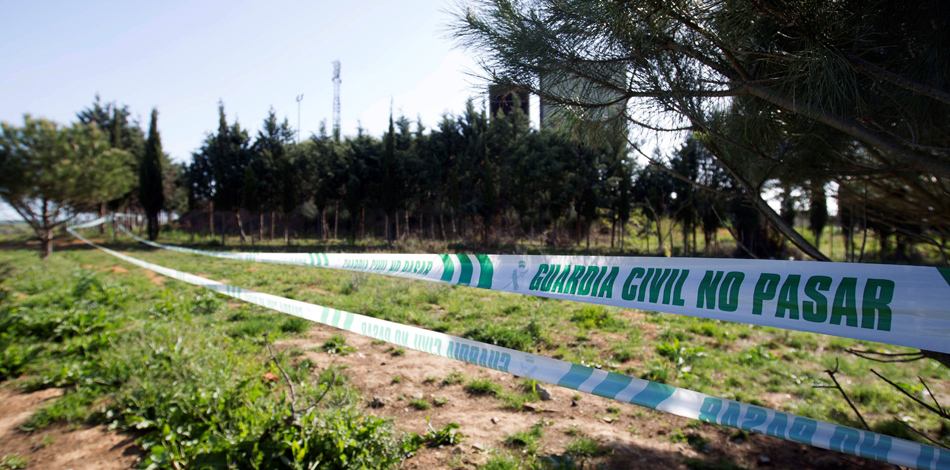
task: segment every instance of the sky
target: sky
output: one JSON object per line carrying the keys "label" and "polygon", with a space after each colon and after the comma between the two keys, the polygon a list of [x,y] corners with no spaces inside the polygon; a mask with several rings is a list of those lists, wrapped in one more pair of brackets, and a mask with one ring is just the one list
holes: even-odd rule
{"label": "sky", "polygon": [[229,122],[237,121],[256,133],[271,106],[296,129],[298,125],[297,95],[304,95],[299,107],[302,139],[317,131],[322,120],[332,129],[332,60],[341,61],[341,118],[343,135],[355,135],[358,124],[375,136],[387,130],[391,102],[395,112],[434,127],[444,112],[460,113],[468,96],[481,101],[485,83],[472,75],[480,70],[470,53],[456,47],[448,29],[458,4],[445,0],[402,2],[369,1],[265,2],[215,1],[187,2],[1,2],[4,13],[0,23],[0,43],[4,52],[0,67],[0,120],[21,125],[24,112],[66,124],[75,120],[76,113],[90,106],[98,93],[103,101],[127,105],[146,129],[151,108],[158,108],[163,149],[177,161],[189,160],[207,133],[217,128],[217,102],[223,101]]}
{"label": "sky", "polygon": [[[381,135],[388,127],[389,112],[420,120],[431,129],[445,112],[459,114],[470,96],[482,107],[487,83],[475,76],[481,71],[471,52],[458,48],[449,31],[459,4],[449,0],[416,0],[412,2],[360,1],[193,1],[183,2],[109,1],[78,2],[72,1],[26,2],[0,0],[0,51],[0,120],[21,126],[24,113],[66,124],[75,121],[76,113],[90,106],[98,93],[102,101],[126,105],[145,130],[152,107],[158,109],[163,149],[176,161],[189,161],[207,133],[217,129],[217,102],[222,100],[229,123],[236,119],[254,135],[272,106],[280,120],[286,118],[293,128],[298,128],[298,95],[304,95],[299,105],[299,128],[304,139],[317,132],[323,120],[332,131],[332,60],[341,61],[341,126],[343,135],[355,135],[359,124],[372,135]],[[10,219],[7,207],[0,219]]]}

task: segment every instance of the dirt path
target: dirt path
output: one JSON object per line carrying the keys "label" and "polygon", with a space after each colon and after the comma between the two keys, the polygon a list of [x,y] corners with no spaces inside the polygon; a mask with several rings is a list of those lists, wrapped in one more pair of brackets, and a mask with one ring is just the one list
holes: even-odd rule
{"label": "dirt path", "polygon": [[132,437],[110,431],[103,426],[81,426],[57,425],[32,433],[23,432],[19,428],[33,412],[41,408],[51,399],[58,397],[63,393],[61,389],[50,389],[24,394],[9,386],[0,387],[0,458],[16,455],[27,460],[26,469],[65,469],[80,470],[136,468],[140,453]]}
{"label": "dirt path", "polygon": [[[442,385],[442,380],[455,370],[470,378],[486,377],[513,391],[522,386],[520,377],[410,350],[394,357],[390,344],[373,344],[370,338],[325,326],[315,326],[304,337],[278,343],[282,347],[298,346],[320,369],[334,363],[346,366],[346,374],[366,400],[366,412],[394,418],[398,428],[418,433],[426,432],[426,417],[437,430],[450,422],[459,424],[461,433],[467,436],[460,445],[449,448],[423,450],[404,464],[406,469],[444,469],[471,468],[486,461],[492,449],[518,450],[505,446],[505,436],[528,429],[540,420],[547,422],[541,442],[541,454],[562,454],[568,443],[582,436],[594,438],[613,452],[596,460],[609,468],[726,469],[732,464],[747,468],[827,469],[892,468],[880,463],[759,435],[736,435],[735,430],[700,423],[664,413],[583,393],[578,401],[572,399],[578,392],[564,388],[545,385],[554,400],[539,402],[536,410],[513,411],[502,409],[502,400],[469,395],[461,385]],[[357,351],[346,356],[330,355],[318,349],[332,334],[342,334]],[[408,402],[415,397],[432,402],[436,398],[446,399],[445,405],[417,411]],[[707,444],[692,445],[682,441],[690,434],[709,440]],[[374,398],[384,405],[373,410],[368,406]]]}

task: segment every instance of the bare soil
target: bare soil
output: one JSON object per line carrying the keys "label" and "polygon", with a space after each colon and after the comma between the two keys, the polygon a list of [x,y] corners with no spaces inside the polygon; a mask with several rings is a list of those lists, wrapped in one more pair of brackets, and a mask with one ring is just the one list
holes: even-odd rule
{"label": "bare soil", "polygon": [[27,459],[26,469],[61,469],[84,470],[104,469],[111,470],[135,468],[142,452],[134,443],[134,436],[110,431],[104,426],[77,425],[73,426],[64,424],[54,425],[37,432],[24,432],[19,427],[36,411],[63,393],[63,389],[48,389],[30,393],[21,393],[12,386],[0,387],[0,457],[15,455]]}
{"label": "bare soil", "polygon": [[[277,348],[295,348],[305,352],[293,360],[311,359],[318,370],[334,365],[344,367],[351,386],[355,387],[363,398],[365,413],[392,418],[399,429],[422,434],[432,427],[439,430],[449,423],[457,423],[465,437],[460,445],[425,449],[403,463],[403,469],[472,469],[484,463],[497,451],[519,454],[522,449],[507,447],[504,439],[513,432],[526,431],[543,419],[545,423],[539,454],[562,454],[569,443],[581,437],[591,437],[610,450],[608,455],[594,459],[584,468],[596,468],[589,464],[600,464],[609,469],[685,469],[690,468],[731,469],[733,464],[750,470],[760,468],[829,470],[834,469],[889,468],[881,463],[760,435],[737,435],[736,430],[695,422],[672,415],[555,386],[543,385],[554,399],[530,404],[530,409],[506,410],[501,400],[488,396],[472,396],[463,389],[464,384],[443,385],[442,380],[457,370],[469,380],[484,377],[514,392],[522,389],[522,379],[504,373],[411,350],[397,353],[389,343],[373,344],[371,338],[317,324],[300,337],[276,343]],[[134,436],[107,430],[102,426],[60,424],[31,434],[18,428],[35,411],[63,393],[58,388],[23,394],[9,384],[0,388],[0,457],[15,454],[28,459],[28,469],[134,469],[142,453],[134,442]],[[319,347],[334,334],[341,334],[357,351],[344,356],[327,354]],[[437,398],[445,401],[444,405],[420,411],[409,404],[414,397],[433,403]],[[692,433],[708,441],[707,445],[691,445],[682,438]],[[778,404],[784,398],[778,395],[766,397],[769,404]]]}
{"label": "bare soil", "polygon": [[[460,425],[459,431],[467,437],[457,446],[422,450],[403,464],[406,469],[451,469],[472,468],[487,461],[494,449],[517,454],[521,450],[505,446],[505,436],[520,431],[527,431],[540,420],[547,422],[541,442],[541,454],[562,454],[568,443],[582,436],[593,438],[612,451],[609,455],[595,459],[590,463],[603,464],[606,468],[687,469],[687,459],[698,459],[713,468],[731,462],[744,468],[817,469],[890,468],[881,463],[760,435],[736,436],[736,430],[705,424],[698,427],[686,427],[690,420],[664,413],[556,386],[543,385],[554,399],[531,404],[532,409],[505,410],[501,400],[486,396],[472,396],[464,390],[463,384],[443,385],[442,380],[456,370],[469,379],[486,377],[512,391],[522,389],[522,378],[457,361],[406,349],[402,355],[395,355],[390,344],[374,344],[370,338],[322,325],[310,329],[305,336],[278,343],[278,347],[303,349],[305,356],[322,369],[333,364],[344,367],[351,384],[359,390],[364,399],[365,413],[394,418],[397,428],[422,434],[427,431],[427,422],[438,430],[450,422]],[[318,348],[334,334],[340,334],[358,351],[344,356],[327,354]],[[414,398],[423,398],[431,403],[437,398],[446,399],[446,404],[418,411],[408,403]],[[698,434],[710,442],[704,446],[693,446],[675,437]],[[384,404],[381,408],[371,408],[372,402]]]}

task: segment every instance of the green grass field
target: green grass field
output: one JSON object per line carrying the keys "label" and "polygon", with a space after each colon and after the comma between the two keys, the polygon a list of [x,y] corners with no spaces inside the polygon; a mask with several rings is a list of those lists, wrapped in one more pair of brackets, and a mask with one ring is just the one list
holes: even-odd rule
{"label": "green grass field", "polygon": [[[41,263],[33,249],[0,249],[0,270],[4,273],[0,319],[0,380],[27,390],[65,386],[67,393],[31,417],[24,428],[37,429],[55,423],[102,422],[143,432],[141,443],[153,468],[197,467],[209,461],[254,462],[262,469],[270,463],[322,460],[321,468],[351,468],[357,461],[371,468],[391,468],[425,442],[426,436],[411,436],[357,409],[358,399],[347,386],[346,371],[310,371],[308,364],[285,355],[277,357],[297,384],[298,408],[327,393],[311,412],[293,414],[287,389],[259,379],[264,373],[282,374],[265,352],[264,334],[272,341],[301,333],[308,322],[222,297],[180,282],[161,278],[85,245],[72,244]],[[928,386],[942,405],[950,400],[950,370],[930,359],[909,363],[874,363],[845,352],[853,347],[909,353],[913,350],[834,337],[649,312],[634,311],[344,271],[240,262],[150,249],[125,240],[113,248],[144,260],[242,287],[570,361],[831,422],[863,427],[839,391],[822,387],[832,383],[825,370],[838,368],[836,377],[874,431],[926,443],[925,438],[909,430],[908,424],[942,445],[950,445],[950,425],[871,374],[871,368],[931,404]],[[515,407],[534,398],[493,392],[491,384],[468,384]],[[530,449],[533,434],[511,438]]]}

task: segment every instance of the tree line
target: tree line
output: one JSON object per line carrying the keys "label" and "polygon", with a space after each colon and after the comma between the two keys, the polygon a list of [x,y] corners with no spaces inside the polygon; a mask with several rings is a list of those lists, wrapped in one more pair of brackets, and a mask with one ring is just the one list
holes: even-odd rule
{"label": "tree line", "polygon": [[[623,251],[632,226],[640,237],[656,235],[658,252],[666,252],[678,226],[683,255],[699,254],[698,235],[703,237],[706,254],[724,227],[738,243],[734,256],[764,258],[782,257],[785,248],[781,233],[743,194],[744,188],[708,148],[701,133],[692,133],[670,154],[653,156],[666,164],[637,165],[625,132],[602,132],[596,140],[567,127],[535,129],[517,104],[509,114],[489,115],[469,101],[460,115],[445,114],[434,129],[426,129],[422,122],[390,117],[389,131],[377,138],[358,128],[356,135],[337,138],[328,134],[325,125],[303,142],[295,143],[296,130],[270,110],[255,137],[237,121],[229,122],[221,102],[217,131],[209,132],[188,163],[173,163],[162,149],[157,124],[157,110],[153,110],[148,134],[130,118],[128,108],[98,99],[77,115],[77,121],[68,127],[26,116],[22,127],[4,124],[0,146],[3,169],[2,195],[35,229],[45,256],[51,251],[53,230],[77,212],[137,211],[145,216],[150,240],[158,236],[158,213],[178,214],[183,229],[223,235],[230,231],[251,244],[281,229],[285,242],[303,226],[320,239],[385,238],[388,242],[409,237],[488,244],[503,240],[538,240],[551,245],[572,243],[589,245],[592,227],[606,227],[613,245]],[[791,225],[806,214],[817,244],[829,220],[826,199],[827,184],[804,184],[777,171],[770,184],[779,190],[782,220]],[[873,228],[885,242],[887,232],[845,206],[842,226]],[[898,235],[897,249],[904,250],[916,240]],[[646,224],[630,224],[636,216]]]}
{"label": "tree line", "polygon": [[[741,188],[696,138],[690,137],[668,158],[678,173],[635,163],[624,132],[602,132],[599,139],[584,139],[564,127],[535,129],[516,103],[511,112],[491,116],[469,101],[461,115],[445,114],[433,130],[403,117],[391,118],[388,132],[377,138],[359,129],[356,135],[338,139],[328,135],[325,125],[301,144],[294,144],[294,130],[271,111],[254,139],[238,122],[228,123],[223,104],[219,104],[218,130],[208,134],[183,173],[187,182],[190,208],[208,216],[201,229],[223,234],[229,219],[243,242],[254,239],[253,226],[257,226],[257,239],[265,238],[265,214],[269,212],[271,238],[277,216],[281,217],[285,241],[294,220],[306,222],[315,236],[325,239],[383,237],[389,242],[404,237],[475,241],[487,245],[499,239],[535,239],[543,234],[546,244],[590,243],[591,229],[599,221],[607,221],[612,243],[623,249],[630,220],[639,211],[652,224],[639,227],[640,236],[655,229],[660,252],[673,237],[671,221],[681,229],[685,254],[697,252],[697,232],[702,233],[707,250],[722,226],[730,226],[742,249],[737,256],[774,257],[783,249],[779,236],[753,208],[739,197]],[[820,234],[828,221],[823,186],[810,212],[826,214],[813,220],[812,228]]]}

